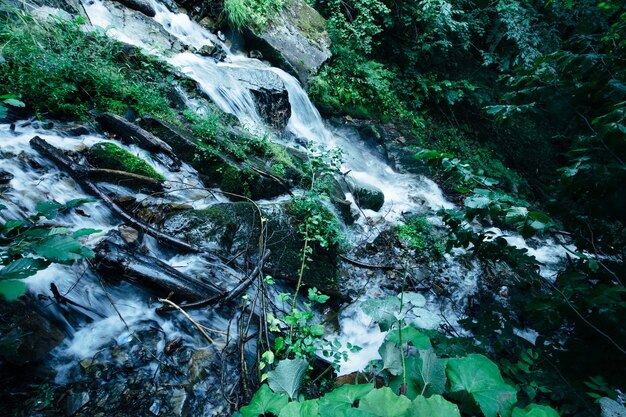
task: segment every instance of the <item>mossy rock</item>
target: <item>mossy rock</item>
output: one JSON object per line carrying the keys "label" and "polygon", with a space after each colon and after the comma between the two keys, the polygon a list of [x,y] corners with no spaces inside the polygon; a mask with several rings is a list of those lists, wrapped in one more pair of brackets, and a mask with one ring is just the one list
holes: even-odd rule
{"label": "mossy rock", "polygon": [[100,142],[93,145],[89,150],[87,156],[88,161],[94,166],[100,168],[124,171],[130,173],[136,174],[163,181],[165,178],[157,172],[145,161],[122,148],[110,142]]}
{"label": "mossy rock", "polygon": [[[242,267],[253,265],[259,260],[259,238],[261,234],[261,219],[257,206],[248,202],[218,203],[203,210],[185,210],[168,215],[161,226],[163,231],[178,238],[200,246],[229,260],[237,255],[236,262]],[[296,219],[288,212],[283,204],[266,204],[259,206],[263,213],[267,249],[271,249],[271,255],[266,264],[266,271],[278,278],[296,281],[301,265],[301,256],[304,245],[304,240],[298,230]],[[302,280],[307,286],[316,287],[322,291],[332,293],[337,293],[337,253],[319,248],[315,248]]]}

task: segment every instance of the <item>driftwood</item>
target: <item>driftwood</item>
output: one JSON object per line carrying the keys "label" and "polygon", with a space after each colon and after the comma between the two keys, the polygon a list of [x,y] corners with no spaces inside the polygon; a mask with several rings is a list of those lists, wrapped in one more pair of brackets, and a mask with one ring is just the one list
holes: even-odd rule
{"label": "driftwood", "polygon": [[122,218],[125,222],[153,237],[162,243],[188,253],[203,253],[210,259],[216,260],[217,258],[211,256],[202,248],[165,234],[151,227],[136,219],[129,214],[108,195],[97,187],[89,178],[89,169],[74,162],[70,159],[62,152],[39,137],[35,136],[30,141],[31,146],[41,154],[53,162],[62,170],[68,173],[86,192],[99,198],[117,215]]}
{"label": "driftwood", "polygon": [[104,130],[114,134],[120,138],[122,142],[133,143],[149,151],[159,154],[165,157],[160,158],[156,155],[169,169],[176,170],[180,169],[181,163],[171,147],[165,142],[149,132],[119,116],[109,113],[103,113],[95,117]]}
{"label": "driftwood", "polygon": [[[197,309],[210,306],[223,305],[233,300],[243,293],[248,286],[254,281],[261,271],[264,264],[270,255],[271,252],[268,248],[265,252],[257,265],[250,275],[233,289],[228,292],[221,293],[200,301],[184,304],[176,306],[186,310],[191,309]],[[168,304],[156,309],[157,313],[162,313],[176,309],[176,307]]]}
{"label": "driftwood", "polygon": [[125,246],[114,242],[112,238],[107,238],[95,247],[95,258],[94,269],[104,278],[116,277],[156,291],[164,295],[172,293],[172,298],[177,300],[198,301],[223,293],[222,289],[213,284],[187,276],[169,265],[153,257],[136,252]]}

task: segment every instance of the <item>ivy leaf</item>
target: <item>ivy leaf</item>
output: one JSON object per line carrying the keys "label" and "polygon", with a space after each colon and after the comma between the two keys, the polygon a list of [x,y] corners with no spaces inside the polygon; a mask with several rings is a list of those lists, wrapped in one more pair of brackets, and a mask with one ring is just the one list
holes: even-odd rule
{"label": "ivy leaf", "polygon": [[259,389],[255,394],[249,405],[243,407],[239,410],[243,417],[257,417],[260,415],[267,413],[272,413],[278,416],[283,408],[287,405],[288,401],[287,395],[280,393],[275,393],[270,390],[269,386],[264,384]]}
{"label": "ivy leaf", "polygon": [[374,389],[373,384],[357,384],[353,385],[343,385],[327,394],[320,399],[319,408],[321,417],[334,417],[339,415],[343,412],[352,408],[354,402],[361,399]]}
{"label": "ivy leaf", "polygon": [[294,399],[302,383],[306,370],[308,367],[308,362],[300,357],[296,359],[285,359],[279,362],[275,369],[268,373],[268,383],[270,388],[275,392],[288,394],[291,399]]}
{"label": "ivy leaf", "polygon": [[80,198],[76,199],[73,199],[66,202],[63,206],[66,208],[72,208],[88,203],[95,202],[98,200],[91,198]]}
{"label": "ivy leaf", "polygon": [[398,375],[402,374],[403,369],[402,364],[402,358],[401,351],[395,343],[387,341],[381,345],[378,351],[382,358],[383,362],[383,369],[385,369],[392,375]]}
{"label": "ivy leaf", "polygon": [[408,410],[411,405],[411,401],[404,396],[398,396],[389,387],[384,387],[382,388],[373,390],[361,400],[358,408],[379,417],[401,417],[406,416]]}
{"label": "ivy leaf", "polygon": [[525,409],[515,408],[512,413],[512,417],[559,417],[559,413],[552,408],[548,406],[539,405],[535,404],[529,404]]}
{"label": "ivy leaf", "polygon": [[0,280],[0,295],[4,297],[8,301],[13,301],[23,294],[26,288],[26,284],[22,281],[14,280]]}
{"label": "ivy leaf", "polygon": [[304,417],[319,416],[319,400],[315,399],[316,400],[308,400],[301,402],[294,401],[287,404],[280,413],[277,417]]}
{"label": "ivy leaf", "polygon": [[434,395],[429,398],[422,396],[418,396],[412,403],[409,409],[408,417],[460,417],[460,413],[457,405],[445,400],[441,395]]}
{"label": "ivy leaf", "polygon": [[445,361],[438,359],[432,348],[431,349],[419,351],[419,358],[415,363],[416,366],[415,373],[410,375],[411,379],[416,379],[418,383],[422,388],[422,395],[426,396],[430,396],[434,394],[442,394],[445,390],[446,381],[445,368]]}
{"label": "ivy leaf", "polygon": [[13,98],[9,98],[4,100],[4,103],[11,106],[15,107],[24,108],[26,104],[21,101]]}
{"label": "ivy leaf", "polygon": [[47,267],[49,263],[41,259],[29,258],[22,258],[12,262],[0,270],[0,277],[7,279],[22,279],[33,275]]}
{"label": "ivy leaf", "polygon": [[477,402],[485,417],[495,417],[499,414],[505,417],[509,417],[513,406],[517,400],[515,388],[505,383],[496,364],[481,354],[471,354],[464,358],[449,359],[446,372],[450,382],[450,393],[467,393]]}
{"label": "ivy leaf", "polygon": [[397,320],[396,314],[400,313],[401,304],[399,298],[392,296],[382,299],[373,299],[365,301],[361,304],[362,311],[379,324],[381,331],[387,331]]}

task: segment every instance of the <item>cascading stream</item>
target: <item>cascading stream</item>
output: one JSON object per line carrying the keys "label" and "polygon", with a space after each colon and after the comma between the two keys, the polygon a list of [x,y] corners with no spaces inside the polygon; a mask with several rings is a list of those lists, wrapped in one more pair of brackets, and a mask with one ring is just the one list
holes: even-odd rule
{"label": "cascading stream", "polygon": [[[424,212],[432,223],[441,222],[434,212],[440,208],[454,208],[436,184],[428,178],[395,172],[383,158],[361,141],[353,130],[342,127],[329,129],[297,80],[280,69],[273,68],[260,61],[235,54],[214,35],[191,20],[184,14],[171,12],[160,3],[152,1],[157,13],[154,20],[184,45],[198,49],[206,45],[217,45],[226,52],[225,63],[188,51],[173,54],[151,45],[145,33],[124,33],[115,26],[123,27],[123,23],[109,8],[114,6],[106,0],[96,0],[83,4],[92,24],[106,29],[108,35],[158,55],[194,79],[220,109],[236,116],[242,125],[254,132],[271,132],[258,113],[251,90],[237,77],[236,70],[268,71],[279,78],[288,92],[291,109],[287,130],[300,142],[305,141],[310,148],[320,144],[327,148],[341,148],[344,158],[343,171],[363,182],[378,187],[385,194],[385,203],[379,212],[365,209],[356,224],[348,233],[354,242],[371,239],[371,223],[398,224],[405,212]],[[91,323],[69,323],[60,311],[56,313],[73,334],[56,352],[61,377],[70,377],[60,364],[68,362],[70,357],[82,358],[92,356],[107,342],[114,338],[120,345],[129,341],[130,335],[110,304],[97,279],[87,272],[78,286],[73,286],[82,269],[54,266],[28,280],[30,291],[45,292],[53,279],[63,291],[74,288],[71,294],[98,313],[89,313]],[[14,203],[5,214],[16,215],[33,211],[36,203],[46,196],[82,196],[73,182],[65,180],[56,168],[36,155],[28,145],[28,140],[36,133],[60,147],[69,149],[83,143],[88,144],[107,139],[92,136],[70,139],[28,128],[18,128],[19,134],[15,135],[4,125],[0,130],[0,150],[15,155],[23,152],[40,162],[46,173],[43,177],[14,158],[5,158],[0,166],[16,176],[11,185],[15,191],[9,197]],[[426,294],[425,304],[414,312],[413,320],[423,327],[435,328],[443,322],[442,315],[454,325],[468,296],[475,291],[480,270],[477,265],[462,266],[454,255],[446,255],[445,262],[453,291],[450,299],[445,300],[433,293]],[[383,296],[389,292],[373,281],[359,300],[341,312],[338,338],[345,343],[366,344],[365,349],[353,357],[343,372],[361,369],[367,361],[377,356],[376,350],[384,336],[358,308],[358,302],[364,299]],[[201,343],[199,336],[193,332],[180,332],[181,318],[160,317],[145,303],[145,294],[129,285],[125,284],[111,289],[111,296],[131,328],[145,321],[155,323],[168,337],[180,336],[189,344]],[[172,173],[156,162],[151,162],[155,169],[180,189],[171,192],[167,198],[172,201],[190,203],[197,209],[216,203],[207,192],[193,190],[200,183],[192,169],[186,166],[180,173]],[[117,226],[115,219],[101,203],[85,206],[88,218],[73,214],[64,220],[69,224],[104,230],[101,234],[90,237],[93,241],[102,238],[104,232]],[[159,250],[154,241],[148,239],[146,243],[153,255],[191,275],[199,275],[206,264],[199,256],[178,255]],[[557,265],[565,254],[555,242],[543,242],[533,253],[549,265],[544,273],[550,274],[550,265]],[[223,329],[228,325],[220,316],[192,313],[193,317],[211,327]],[[508,237],[511,244],[522,246],[527,244],[514,234]],[[149,160],[148,154],[131,145],[128,150]],[[37,184],[34,189],[28,189],[30,184]]]}

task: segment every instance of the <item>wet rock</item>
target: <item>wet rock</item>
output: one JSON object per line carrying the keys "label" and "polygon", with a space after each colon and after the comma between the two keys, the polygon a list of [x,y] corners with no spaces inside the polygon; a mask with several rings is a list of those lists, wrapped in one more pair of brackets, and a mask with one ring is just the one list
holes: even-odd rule
{"label": "wet rock", "polygon": [[153,17],[157,14],[152,4],[149,0],[114,0],[131,9],[138,11],[149,17]]}
{"label": "wet rock", "polygon": [[248,53],[248,57],[254,59],[262,60],[263,59],[263,55],[260,51],[256,50],[250,50]]}
{"label": "wet rock", "polygon": [[189,378],[191,383],[195,383],[205,378],[211,371],[211,367],[214,363],[216,357],[215,353],[210,349],[201,349],[194,352],[191,356],[190,363],[190,367]]}
{"label": "wet rock", "polygon": [[[261,231],[261,219],[256,205],[246,202],[220,203],[203,210],[192,210],[174,213],[166,218],[162,227],[163,231],[178,238],[203,247],[226,258],[236,258],[235,262],[242,267],[258,261],[259,251],[259,238]],[[301,253],[304,243],[302,236],[299,231],[297,221],[289,212],[285,204],[266,204],[260,205],[265,221],[264,225],[267,232],[266,245],[272,252],[266,264],[266,270],[276,277],[296,281],[301,263]],[[331,293],[336,293],[337,255],[333,250],[325,250],[315,247],[309,265],[302,277],[306,285]]]}
{"label": "wet rock", "polygon": [[7,171],[1,170],[0,171],[0,185],[8,185],[10,182],[14,177],[14,175]]}
{"label": "wet rock", "polygon": [[84,392],[78,393],[73,393],[69,395],[66,400],[66,404],[65,409],[67,416],[73,416],[90,401],[90,397],[88,393]]}
{"label": "wet rock", "polygon": [[71,20],[72,16],[67,12],[59,8],[46,6],[41,6],[31,11],[31,15],[36,19],[42,21],[58,21],[59,19],[67,22]]}
{"label": "wet rock", "polygon": [[120,235],[126,244],[131,245],[137,242],[139,238],[140,234],[136,229],[126,226],[120,226],[118,229],[120,233]]}
{"label": "wet rock", "polygon": [[330,39],[326,30],[326,20],[303,0],[289,0],[285,5],[279,17],[266,28],[262,30],[250,28],[243,31],[249,48],[259,50],[267,60],[299,78],[302,83],[306,85],[310,76],[316,73],[320,67],[331,55],[330,48]]}
{"label": "wet rock", "polygon": [[168,400],[170,404],[172,411],[175,416],[180,417],[187,414],[187,410],[188,408],[187,404],[188,400],[188,395],[186,391],[182,389],[175,389],[172,393]]}
{"label": "wet rock", "polygon": [[345,176],[345,182],[349,190],[352,194],[358,206],[364,209],[376,211],[380,210],[384,203],[384,193],[377,187],[359,180],[350,176]]}
{"label": "wet rock", "polygon": [[268,168],[263,160],[251,156],[244,162],[238,162],[222,154],[206,152],[206,148],[199,145],[191,133],[174,127],[153,117],[147,116],[138,121],[141,126],[162,138],[175,149],[178,156],[197,170],[206,186],[207,185],[217,186],[222,190],[232,194],[248,196],[255,200],[272,198],[283,194],[299,180],[296,170],[287,170],[288,177],[285,182],[281,183],[268,176],[262,175],[258,172],[266,172]]}
{"label": "wet rock", "polygon": [[200,55],[213,58],[217,61],[222,61],[226,58],[227,54],[226,53],[221,46],[217,45],[210,45],[206,44],[208,45],[204,45],[197,50],[197,53]]}
{"label": "wet rock", "polygon": [[273,72],[265,70],[239,68],[233,72],[235,77],[251,90],[260,114],[266,122],[278,129],[284,130],[288,121],[291,116],[291,107],[288,93],[281,78]]}
{"label": "wet rock", "polygon": [[44,360],[49,351],[62,342],[64,334],[58,327],[45,316],[40,313],[36,304],[26,295],[15,301],[9,303],[0,297],[0,335],[2,335],[2,343],[8,347],[0,350],[0,360],[15,365],[22,365],[35,363]]}

